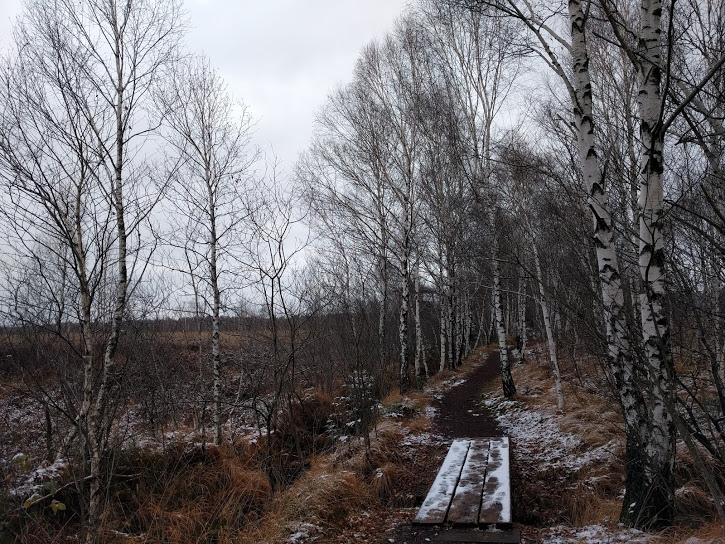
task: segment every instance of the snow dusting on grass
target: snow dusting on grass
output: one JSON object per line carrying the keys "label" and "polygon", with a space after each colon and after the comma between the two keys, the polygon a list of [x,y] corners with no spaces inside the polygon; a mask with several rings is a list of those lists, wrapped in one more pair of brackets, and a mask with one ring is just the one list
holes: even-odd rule
{"label": "snow dusting on grass", "polygon": [[405,436],[399,443],[399,447],[416,448],[420,446],[433,446],[441,444],[450,443],[450,440],[436,434],[426,432],[418,433],[411,433],[410,429],[404,427],[399,430]]}
{"label": "snow dusting on grass", "polygon": [[572,434],[562,431],[557,421],[558,415],[534,411],[527,408],[520,401],[504,400],[494,396],[486,399],[485,404],[494,414],[499,424],[515,442],[520,451],[533,454],[541,450],[542,445],[546,446],[545,456],[540,460],[544,465],[551,468],[562,467],[572,471],[576,471],[593,463],[602,463],[611,460],[614,450],[618,445],[616,439],[594,449],[586,449],[584,442]]}
{"label": "snow dusting on grass", "polygon": [[644,544],[656,541],[655,537],[646,534],[635,529],[627,529],[621,528],[615,531],[613,531],[601,525],[592,525],[587,527],[573,528],[563,526],[555,527],[545,530],[542,542],[545,544],[571,544],[575,543],[588,544]]}
{"label": "snow dusting on grass", "polygon": [[288,544],[300,544],[304,542],[316,533],[320,531],[319,527],[313,524],[309,523],[301,523],[298,527],[295,533],[291,535],[288,540],[287,539]]}
{"label": "snow dusting on grass", "polygon": [[26,498],[36,495],[42,495],[43,486],[47,483],[56,481],[62,477],[64,472],[67,468],[67,464],[65,460],[61,458],[57,458],[53,463],[44,462],[29,474],[22,484],[10,490],[10,495],[15,497]]}

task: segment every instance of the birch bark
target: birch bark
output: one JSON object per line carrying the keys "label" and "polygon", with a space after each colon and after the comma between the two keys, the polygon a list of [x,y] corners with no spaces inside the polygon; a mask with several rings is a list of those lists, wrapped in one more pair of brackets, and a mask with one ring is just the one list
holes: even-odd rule
{"label": "birch bark", "polygon": [[647,447],[647,461],[644,474],[649,493],[645,496],[632,498],[629,508],[631,521],[645,519],[659,525],[671,523],[674,518],[674,467],[676,427],[667,406],[674,406],[674,371],[671,352],[669,323],[664,304],[666,292],[663,223],[663,159],[664,133],[662,124],[661,69],[661,25],[662,3],[658,0],[643,0],[641,4],[641,24],[639,42],[638,68],[641,154],[643,158],[640,176],[639,211],[640,254],[639,265],[644,291],[640,298],[642,331],[651,385],[650,411],[651,425]]}
{"label": "birch bark", "polygon": [[410,269],[411,233],[411,212],[408,208],[410,201],[407,196],[404,200],[406,205],[405,210],[405,217],[403,227],[403,240],[400,271],[402,283],[401,302],[399,317],[399,339],[400,343],[399,366],[399,385],[401,393],[407,392],[410,388],[409,363],[408,322],[409,316],[410,294]]}
{"label": "birch bark", "polygon": [[[572,39],[575,115],[582,167],[589,195],[589,205],[595,220],[595,241],[606,324],[609,363],[619,394],[624,416],[627,439],[627,482],[621,517],[622,521],[639,526],[667,523],[673,510],[670,463],[674,460],[669,429],[674,429],[662,401],[667,392],[669,376],[666,362],[668,339],[667,323],[661,304],[664,287],[661,268],[663,260],[661,231],[658,223],[662,200],[661,183],[661,134],[650,134],[653,128],[644,117],[654,122],[654,112],[641,110],[643,126],[641,133],[645,155],[653,154],[645,163],[640,184],[640,266],[644,283],[651,283],[640,302],[642,306],[642,325],[650,329],[645,338],[648,359],[665,357],[655,364],[665,373],[655,377],[651,389],[653,403],[652,416],[648,415],[643,392],[637,387],[635,370],[631,357],[624,307],[624,296],[613,236],[612,222],[595,150],[591,84],[589,75],[584,13],[580,0],[570,0],[569,5]],[[659,69],[650,64],[640,76],[640,102],[644,91],[648,95],[639,108],[651,109],[656,96],[658,119],[659,115]],[[651,55],[648,49],[659,43],[659,26],[652,13],[658,9],[643,1],[643,35],[652,34],[645,39],[643,55]],[[661,478],[655,472],[664,471]]]}
{"label": "birch bark", "polygon": [[124,114],[126,78],[123,57],[123,21],[119,20],[113,4],[109,20],[111,34],[114,39],[111,43],[114,66],[113,76],[114,80],[115,156],[112,160],[113,176],[111,183],[112,204],[116,219],[117,254],[116,271],[116,294],[110,332],[104,353],[104,361],[100,385],[96,393],[94,405],[89,416],[91,438],[90,443],[90,472],[91,476],[89,504],[89,533],[94,540],[100,528],[103,505],[101,478],[104,431],[104,418],[110,378],[114,371],[116,350],[119,342],[124,313],[127,301],[128,278],[127,259],[127,235],[125,211],[123,167],[126,143],[126,118]]}
{"label": "birch bark", "polygon": [[498,243],[494,240],[493,245],[493,258],[492,262],[493,270],[493,283],[494,307],[497,337],[498,341],[500,358],[500,370],[504,396],[511,399],[516,393],[516,389],[510,367],[508,355],[507,341],[501,297],[501,278]]}
{"label": "birch bark", "polygon": [[442,288],[439,298],[440,302],[440,365],[439,370],[441,371],[445,370],[447,361],[447,335],[446,326],[448,322],[447,302],[447,296]]}
{"label": "birch bark", "polygon": [[[217,233],[216,212],[212,204],[210,211],[210,253],[209,264],[210,286],[212,290],[212,362],[213,384],[213,411],[214,443],[219,446],[222,442],[222,389],[221,366],[220,325],[221,293],[219,283],[217,252],[220,241]],[[210,204],[215,202],[211,184],[207,173],[207,183]]]}
{"label": "birch bark", "polygon": [[539,290],[539,303],[541,308],[547,340],[548,350],[554,373],[556,393],[557,395],[557,407],[560,411],[564,409],[564,396],[559,365],[557,357],[556,344],[553,331],[551,324],[548,305],[546,301],[546,295],[543,280],[538,249],[535,243],[532,243],[532,249],[534,257],[537,279]]}
{"label": "birch bark", "polygon": [[523,364],[525,360],[525,355],[527,343],[526,316],[526,295],[525,291],[526,287],[526,282],[523,274],[519,276],[518,289],[518,329],[520,348],[520,360]]}

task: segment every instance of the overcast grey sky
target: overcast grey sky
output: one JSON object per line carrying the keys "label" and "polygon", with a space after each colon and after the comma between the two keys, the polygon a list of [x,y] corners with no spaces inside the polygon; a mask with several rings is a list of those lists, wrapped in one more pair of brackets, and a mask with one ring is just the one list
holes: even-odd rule
{"label": "overcast grey sky", "polygon": [[[349,80],[360,49],[373,38],[381,36],[390,28],[410,0],[185,0],[192,27],[188,37],[189,49],[206,53],[227,82],[232,93],[249,105],[257,122],[256,142],[263,147],[272,146],[289,171],[299,151],[303,150],[311,134],[315,112],[323,104],[328,93],[339,83]],[[21,10],[22,0],[0,0],[0,50],[9,44],[11,23]]]}

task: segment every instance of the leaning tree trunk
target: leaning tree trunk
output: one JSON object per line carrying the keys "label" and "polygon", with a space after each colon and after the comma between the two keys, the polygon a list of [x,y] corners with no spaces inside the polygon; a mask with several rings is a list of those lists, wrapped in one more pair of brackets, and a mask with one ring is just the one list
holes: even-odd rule
{"label": "leaning tree trunk", "polygon": [[526,302],[525,293],[526,283],[523,273],[519,277],[517,299],[518,297],[518,326],[520,358],[522,364],[525,360],[525,354],[527,342],[526,319]]}
{"label": "leaning tree trunk", "polygon": [[547,343],[551,362],[553,367],[557,400],[557,408],[562,411],[564,407],[564,396],[560,371],[557,356],[556,344],[550,319],[548,305],[546,301],[545,292],[538,249],[535,243],[532,243],[537,278],[537,282],[539,287],[539,303],[541,308],[544,325],[547,338]]}

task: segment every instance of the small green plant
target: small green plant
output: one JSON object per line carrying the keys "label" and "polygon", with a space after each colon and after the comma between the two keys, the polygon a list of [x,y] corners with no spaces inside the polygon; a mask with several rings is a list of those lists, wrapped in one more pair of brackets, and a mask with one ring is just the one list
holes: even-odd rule
{"label": "small green plant", "polygon": [[65,511],[66,509],[66,505],[62,502],[59,501],[55,499],[53,499],[50,504],[50,508],[51,508],[54,514],[56,514],[60,511]]}
{"label": "small green plant", "polygon": [[333,406],[336,411],[327,419],[326,430],[330,436],[339,437],[354,435],[363,435],[369,431],[370,426],[375,420],[380,412],[381,406],[373,394],[374,380],[367,372],[352,374],[343,387],[339,396],[334,399]]}

